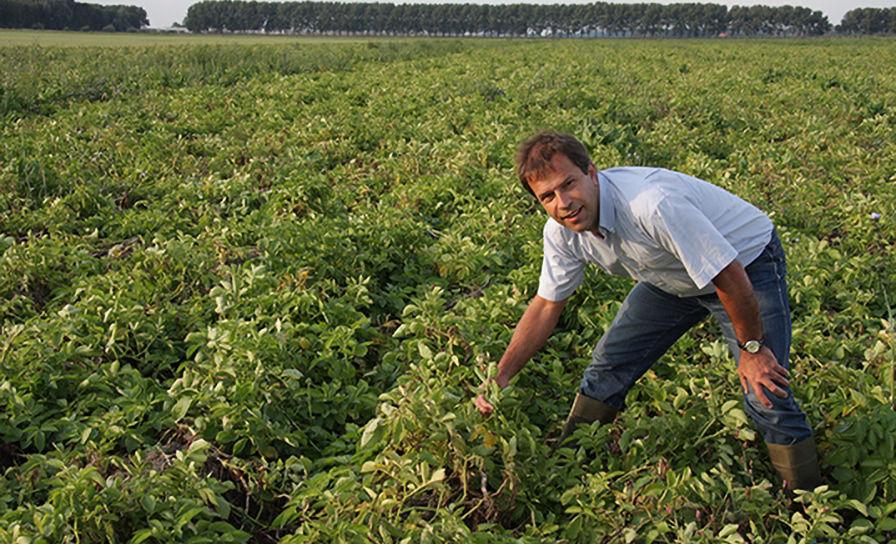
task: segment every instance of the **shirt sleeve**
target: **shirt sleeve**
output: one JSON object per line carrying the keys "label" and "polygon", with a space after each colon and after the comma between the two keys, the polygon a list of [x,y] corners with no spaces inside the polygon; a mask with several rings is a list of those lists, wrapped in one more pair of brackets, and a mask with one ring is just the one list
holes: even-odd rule
{"label": "shirt sleeve", "polygon": [[657,203],[646,226],[649,235],[662,247],[677,257],[698,289],[703,289],[727,266],[737,258],[738,252],[718,230],[702,211],[684,197],[675,195],[665,195]]}
{"label": "shirt sleeve", "polygon": [[583,281],[585,262],[570,252],[559,233],[547,222],[543,230],[544,244],[544,253],[538,291],[539,296],[551,301],[559,301],[567,299]]}

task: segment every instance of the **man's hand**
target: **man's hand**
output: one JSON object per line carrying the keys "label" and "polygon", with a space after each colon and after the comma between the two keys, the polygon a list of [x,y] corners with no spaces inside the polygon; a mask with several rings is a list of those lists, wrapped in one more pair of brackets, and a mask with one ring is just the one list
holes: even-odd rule
{"label": "man's hand", "polygon": [[516,326],[510,342],[504,354],[499,362],[497,375],[486,380],[480,388],[481,393],[474,399],[474,403],[482,415],[488,415],[494,411],[494,406],[486,399],[485,394],[492,383],[497,384],[498,388],[503,389],[533,355],[536,351],[542,347],[555,327],[566,301],[551,301],[536,295],[529,304],[520,321]]}
{"label": "man's hand", "polygon": [[[713,280],[719,298],[731,321],[736,337],[742,341],[764,337],[758,302],[753,291],[752,285],[742,265],[735,260],[720,272]],[[772,408],[772,404],[763,390],[762,385],[777,397],[786,398],[788,394],[778,386],[789,387],[788,371],[780,365],[772,351],[764,345],[755,355],[741,349],[738,368],[738,374],[745,396],[751,388],[758,401],[768,408]]]}
{"label": "man's hand", "polygon": [[508,380],[499,378],[488,378],[480,385],[479,390],[480,392],[474,400],[474,403],[476,407],[483,416],[491,414],[494,410],[494,406],[487,400],[486,395],[493,384],[497,384],[498,388],[502,389],[507,386]]}
{"label": "man's hand", "polygon": [[778,363],[772,351],[764,345],[755,355],[742,350],[738,367],[738,375],[745,394],[751,389],[759,401],[768,408],[773,408],[772,404],[765,394],[761,386],[765,387],[773,394],[781,398],[786,398],[788,393],[777,386],[789,387],[788,371]]}
{"label": "man's hand", "polygon": [[494,409],[493,405],[487,401],[484,394],[480,394],[475,398],[474,403],[476,407],[483,416],[488,415],[492,413]]}

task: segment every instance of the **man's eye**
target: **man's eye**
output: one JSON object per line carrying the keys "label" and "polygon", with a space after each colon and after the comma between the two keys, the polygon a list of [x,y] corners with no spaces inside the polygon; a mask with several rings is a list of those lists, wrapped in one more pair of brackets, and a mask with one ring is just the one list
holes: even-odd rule
{"label": "man's eye", "polygon": [[544,202],[546,203],[550,201],[553,197],[553,196],[551,193],[550,195],[546,195],[542,197],[542,202]]}

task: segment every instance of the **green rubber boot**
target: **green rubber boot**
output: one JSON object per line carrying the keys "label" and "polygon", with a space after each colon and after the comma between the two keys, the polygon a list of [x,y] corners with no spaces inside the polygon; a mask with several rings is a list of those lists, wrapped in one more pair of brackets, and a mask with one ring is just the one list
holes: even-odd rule
{"label": "green rubber boot", "polygon": [[564,442],[572,433],[577,425],[584,424],[590,424],[596,421],[606,424],[612,422],[618,412],[618,410],[603,402],[579,393],[576,396],[569,414],[565,422],[561,435],[557,443],[558,446]]}
{"label": "green rubber boot", "polygon": [[814,437],[810,437],[796,444],[788,445],[767,444],[772,465],[778,473],[787,489],[811,490],[818,486],[822,483]]}

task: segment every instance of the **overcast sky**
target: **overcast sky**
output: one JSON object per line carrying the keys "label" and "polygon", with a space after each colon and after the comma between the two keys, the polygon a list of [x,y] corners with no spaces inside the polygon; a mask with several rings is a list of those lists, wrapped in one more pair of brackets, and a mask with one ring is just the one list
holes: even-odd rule
{"label": "overcast sky", "polygon": [[[896,0],[862,0],[858,1],[828,0],[768,0],[746,1],[702,0],[708,3],[729,5],[752,5],[759,4],[775,6],[788,5],[796,5],[822,11],[833,25],[838,25],[846,11],[859,7],[896,7]],[[148,15],[150,26],[158,28],[168,27],[175,22],[182,22],[190,5],[197,0],[86,0],[90,3],[136,5],[144,8]],[[525,0],[408,0],[409,3],[508,3],[517,3]],[[620,3],[645,3],[651,1],[663,4],[677,3],[669,0],[611,0]],[[560,2],[551,0],[544,0],[531,3],[590,3],[595,0],[564,0]],[[385,2],[401,3],[401,0],[379,0]]]}

